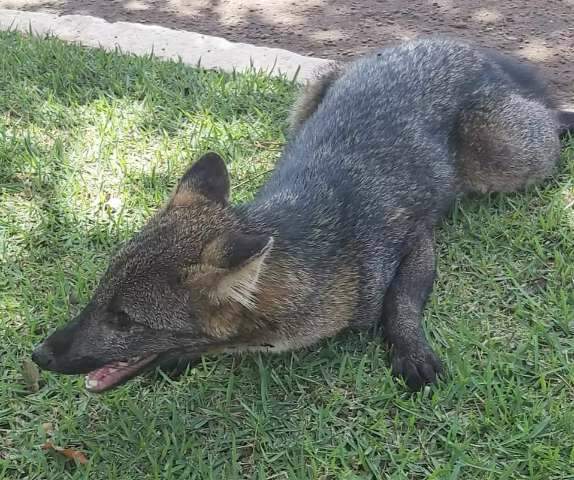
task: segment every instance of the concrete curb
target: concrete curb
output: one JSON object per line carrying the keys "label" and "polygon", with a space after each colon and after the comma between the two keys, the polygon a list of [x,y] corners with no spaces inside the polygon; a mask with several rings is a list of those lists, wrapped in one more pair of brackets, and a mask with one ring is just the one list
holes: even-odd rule
{"label": "concrete curb", "polygon": [[123,22],[110,23],[97,17],[78,15],[69,15],[61,16],[45,13],[0,9],[0,29],[45,34],[49,33],[65,41],[76,42],[83,45],[113,50],[118,46],[122,51],[140,55],[152,53],[159,58],[174,59],[181,58],[184,63],[194,66],[200,65],[204,68],[228,71],[235,70],[239,71],[252,67],[276,74],[284,74],[290,79],[296,75],[299,82],[313,78],[316,72],[333,62],[329,60],[303,56],[283,49],[260,47],[249,44],[230,42],[222,38],[157,26]]}

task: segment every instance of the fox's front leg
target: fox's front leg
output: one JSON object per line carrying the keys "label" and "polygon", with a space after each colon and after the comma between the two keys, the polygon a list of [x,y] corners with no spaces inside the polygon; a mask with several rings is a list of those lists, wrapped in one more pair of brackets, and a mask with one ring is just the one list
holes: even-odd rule
{"label": "fox's front leg", "polygon": [[384,336],[391,346],[392,369],[393,374],[402,376],[410,388],[419,389],[426,384],[435,382],[442,371],[441,362],[431,348],[424,334],[421,323],[423,309],[433,285],[436,267],[432,231],[429,229],[419,236],[412,248],[402,261],[384,297],[382,325]]}
{"label": "fox's front leg", "polygon": [[178,358],[163,362],[159,366],[162,372],[172,379],[176,379],[186,372],[187,370],[196,366],[201,362],[201,357],[191,359],[187,358]]}

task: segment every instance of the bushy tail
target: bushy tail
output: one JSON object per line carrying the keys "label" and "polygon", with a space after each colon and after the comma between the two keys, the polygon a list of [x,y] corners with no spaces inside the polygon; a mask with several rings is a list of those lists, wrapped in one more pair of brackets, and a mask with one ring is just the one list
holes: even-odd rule
{"label": "bushy tail", "polygon": [[339,78],[342,73],[342,65],[338,64],[331,64],[322,72],[316,80],[309,83],[298,98],[291,112],[289,120],[291,134],[295,134],[306,120],[316,111],[332,84]]}
{"label": "bushy tail", "polygon": [[482,104],[467,113],[461,124],[462,133],[460,147],[459,173],[465,190],[477,192],[510,192],[519,190],[531,184],[542,180],[551,175],[560,157],[560,142],[556,131],[557,123],[557,113],[549,109],[541,102],[513,94],[506,94],[495,97],[487,95]]}
{"label": "bushy tail", "polygon": [[567,133],[574,134],[574,111],[559,110],[558,113],[559,132],[560,136],[566,135]]}

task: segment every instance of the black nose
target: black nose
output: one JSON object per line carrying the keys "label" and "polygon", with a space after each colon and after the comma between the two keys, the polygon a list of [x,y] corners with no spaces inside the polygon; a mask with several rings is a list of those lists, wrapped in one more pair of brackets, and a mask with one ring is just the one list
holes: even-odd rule
{"label": "black nose", "polygon": [[38,345],[33,352],[31,357],[34,362],[40,367],[44,369],[48,368],[52,364],[54,359],[53,352],[50,350],[43,344]]}

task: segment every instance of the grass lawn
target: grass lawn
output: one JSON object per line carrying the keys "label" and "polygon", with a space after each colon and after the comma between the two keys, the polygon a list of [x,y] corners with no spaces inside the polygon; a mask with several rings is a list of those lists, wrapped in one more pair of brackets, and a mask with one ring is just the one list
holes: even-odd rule
{"label": "grass lawn", "polygon": [[[29,39],[13,33],[0,33],[0,417],[0,478],[13,479],[369,479],[573,479],[574,467],[574,140],[565,146],[560,172],[543,186],[524,193],[465,200],[456,208],[439,233],[439,278],[425,317],[431,341],[447,366],[450,377],[436,389],[413,395],[389,375],[387,354],[377,338],[347,334],[309,350],[276,356],[252,355],[209,358],[176,382],[160,375],[143,377],[100,397],[85,392],[82,378],[42,374],[39,392],[29,394],[22,379],[21,363],[36,342],[74,315],[87,300],[112,251],[158,207],[187,165],[201,152],[213,148],[226,158],[233,178],[235,202],[248,200],[272,167],[283,145],[287,111],[296,88],[289,82],[258,74],[232,75],[197,70],[178,64],[69,46],[53,39]],[[45,441],[83,451],[90,460],[82,466],[40,448]]]}

